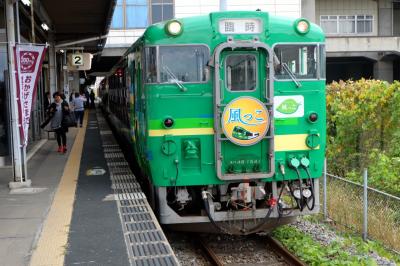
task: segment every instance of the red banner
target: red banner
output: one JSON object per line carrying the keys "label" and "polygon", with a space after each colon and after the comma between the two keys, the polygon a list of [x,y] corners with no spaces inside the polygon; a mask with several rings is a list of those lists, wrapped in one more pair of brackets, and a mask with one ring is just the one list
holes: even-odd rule
{"label": "red banner", "polygon": [[21,145],[26,146],[28,139],[28,131],[30,122],[30,118],[33,102],[36,98],[37,84],[38,77],[41,71],[42,64],[45,54],[46,48],[44,45],[22,44],[16,44],[14,51],[14,55],[16,71],[17,97],[18,115],[21,141]]}

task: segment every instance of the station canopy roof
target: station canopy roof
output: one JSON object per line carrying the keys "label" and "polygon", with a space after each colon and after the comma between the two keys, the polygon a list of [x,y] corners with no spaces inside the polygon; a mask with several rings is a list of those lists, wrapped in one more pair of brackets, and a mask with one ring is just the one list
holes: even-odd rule
{"label": "station canopy roof", "polygon": [[[39,13],[42,6],[45,10],[49,21],[51,30],[54,34],[54,40],[57,48],[64,47],[82,47],[84,52],[100,55],[106,41],[105,35],[107,35],[110,28],[112,18],[116,2],[116,0],[72,0],[64,1],[58,0],[34,0],[34,8],[38,8]],[[95,57],[92,61],[92,71],[96,71],[96,62],[99,63],[99,59]],[[40,1],[40,5],[35,6]]]}

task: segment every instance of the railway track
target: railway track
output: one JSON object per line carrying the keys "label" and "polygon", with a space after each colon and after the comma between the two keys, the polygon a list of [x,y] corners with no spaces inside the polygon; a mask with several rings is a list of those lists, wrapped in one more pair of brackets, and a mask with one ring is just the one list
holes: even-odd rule
{"label": "railway track", "polygon": [[[236,262],[234,256],[239,254],[231,254],[227,257],[230,257],[228,261],[223,251],[219,250],[212,246],[212,242],[210,242],[201,235],[194,235],[193,238],[202,249],[208,260],[212,265],[220,266],[233,264],[238,265],[245,265],[243,264],[251,265],[268,265],[281,266],[285,265],[302,266],[306,265],[302,261],[292,254],[278,242],[270,236],[255,236],[251,237],[246,241],[255,241],[261,244],[261,248],[264,248],[264,252],[266,253],[268,258],[264,258],[260,261],[258,263],[253,261],[243,261],[243,257],[250,251],[248,250],[242,249],[243,253],[239,255]],[[252,251],[257,252],[255,249]]]}

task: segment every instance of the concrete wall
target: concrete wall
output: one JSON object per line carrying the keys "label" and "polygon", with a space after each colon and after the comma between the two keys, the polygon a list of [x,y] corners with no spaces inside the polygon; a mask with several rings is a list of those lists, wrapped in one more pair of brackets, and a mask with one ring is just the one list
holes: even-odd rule
{"label": "concrete wall", "polygon": [[400,52],[400,37],[350,37],[346,38],[338,37],[330,37],[326,39],[326,49],[328,53],[333,52],[353,52],[357,51],[364,52],[372,51],[377,52]]}
{"label": "concrete wall", "polygon": [[143,33],[145,29],[130,29],[128,30],[110,30],[108,36],[106,43],[106,48],[122,47],[126,47],[131,46],[126,44],[131,44],[135,42]]}
{"label": "concrete wall", "polygon": [[315,0],[315,9],[316,23],[320,25],[320,16],[323,15],[372,15],[374,20],[373,25],[373,31],[372,35],[378,35],[378,1],[374,0],[321,0]]}
{"label": "concrete wall", "polygon": [[392,1],[390,0],[379,0],[378,3],[378,32],[379,36],[392,36],[393,29],[392,26],[392,13],[393,15],[392,8]]}
{"label": "concrete wall", "polygon": [[383,60],[376,62],[374,65],[374,77],[375,79],[384,80],[389,82],[393,82],[393,62],[391,61],[384,61]]}

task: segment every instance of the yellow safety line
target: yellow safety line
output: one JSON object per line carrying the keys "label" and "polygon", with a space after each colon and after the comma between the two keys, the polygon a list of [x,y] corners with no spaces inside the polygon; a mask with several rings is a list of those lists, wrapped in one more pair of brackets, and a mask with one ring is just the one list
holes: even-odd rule
{"label": "yellow safety line", "polygon": [[30,264],[32,266],[62,266],[64,263],[64,259],[68,246],[67,247],[68,236],[72,214],[76,188],[83,146],[88,119],[89,112],[87,110],[84,116],[83,127],[78,132],[76,137],[68,159],[51,207],[42,229],[41,235],[37,244],[36,248],[34,248]]}

